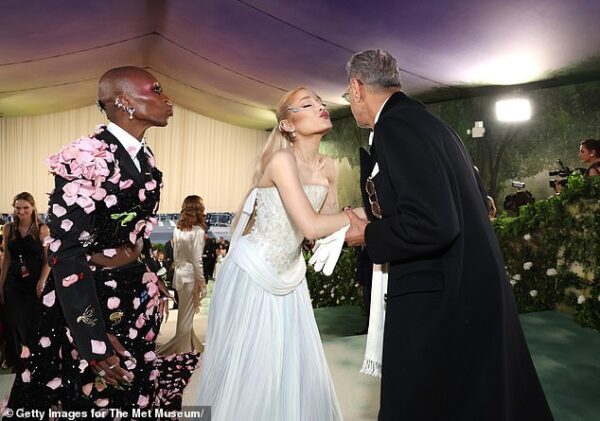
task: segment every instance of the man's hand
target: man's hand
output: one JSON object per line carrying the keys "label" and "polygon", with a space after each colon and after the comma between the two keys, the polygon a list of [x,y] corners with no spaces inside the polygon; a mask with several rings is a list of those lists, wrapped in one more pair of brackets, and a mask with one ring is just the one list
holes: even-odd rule
{"label": "man's hand", "polygon": [[117,386],[120,384],[128,385],[133,381],[134,375],[120,366],[120,360],[119,356],[126,358],[130,357],[131,355],[122,345],[114,335],[106,334],[117,355],[112,355],[103,360],[97,362],[96,364],[92,366],[92,370],[108,384],[113,386]]}
{"label": "man's hand", "polygon": [[368,222],[366,219],[359,218],[352,210],[348,209],[344,211],[348,217],[350,221],[350,227],[347,232],[345,237],[346,241],[349,246],[364,245],[365,241],[364,236],[365,229]]}

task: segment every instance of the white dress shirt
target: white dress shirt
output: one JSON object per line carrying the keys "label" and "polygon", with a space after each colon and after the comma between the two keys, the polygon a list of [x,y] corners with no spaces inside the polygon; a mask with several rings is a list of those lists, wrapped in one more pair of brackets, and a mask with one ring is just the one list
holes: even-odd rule
{"label": "white dress shirt", "polygon": [[110,122],[107,127],[108,131],[115,136],[131,157],[138,171],[141,171],[141,167],[137,155],[140,149],[145,146],[145,139],[140,141],[119,126],[112,122]]}

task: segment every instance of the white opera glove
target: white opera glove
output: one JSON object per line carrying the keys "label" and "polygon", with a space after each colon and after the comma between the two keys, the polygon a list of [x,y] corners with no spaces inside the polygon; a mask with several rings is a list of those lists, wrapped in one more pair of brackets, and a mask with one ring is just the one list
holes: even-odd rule
{"label": "white opera glove", "polygon": [[349,224],[339,230],[323,238],[317,240],[313,249],[313,255],[309,260],[309,265],[311,265],[316,272],[322,271],[324,275],[329,276],[333,273],[333,271],[341,253],[342,248],[345,241],[345,235],[350,226]]}

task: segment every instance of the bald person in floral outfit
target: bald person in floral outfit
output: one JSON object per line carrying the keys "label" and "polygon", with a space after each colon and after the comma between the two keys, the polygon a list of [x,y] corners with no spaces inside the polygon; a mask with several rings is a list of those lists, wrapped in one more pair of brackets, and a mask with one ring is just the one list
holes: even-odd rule
{"label": "bald person in floral outfit", "polygon": [[193,353],[158,358],[155,353],[156,340],[168,296],[167,290],[150,267],[150,235],[157,221],[162,173],[156,168],[153,154],[145,144],[144,134],[149,127],[165,127],[173,107],[156,78],[145,70],[134,67],[121,67],[107,71],[99,81],[98,104],[111,122],[106,126],[100,126],[93,135],[75,140],[50,157],[47,162],[55,180],[55,188],[50,196],[48,224],[50,228],[49,258],[54,279],[43,293],[42,299],[45,315],[38,328],[40,340],[34,347],[20,351],[25,369],[16,376],[8,406],[14,410],[20,407],[46,409],[55,405],[66,410],[98,411],[103,408],[117,408],[130,413],[135,408],[147,410],[156,407],[178,409],[181,405],[181,394],[197,362],[197,355]]}

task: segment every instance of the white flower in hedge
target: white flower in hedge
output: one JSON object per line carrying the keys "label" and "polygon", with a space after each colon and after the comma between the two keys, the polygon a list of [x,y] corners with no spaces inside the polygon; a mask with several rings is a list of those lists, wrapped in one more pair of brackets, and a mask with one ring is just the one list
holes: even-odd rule
{"label": "white flower in hedge", "polygon": [[600,293],[597,298],[598,298],[598,301],[600,301]]}
{"label": "white flower in hedge", "polygon": [[521,275],[519,274],[515,274],[513,277],[514,280],[516,281],[520,281],[521,279]]}
{"label": "white flower in hedge", "polygon": [[558,272],[557,271],[556,269],[552,268],[551,268],[547,270],[546,273],[547,276],[556,276]]}
{"label": "white flower in hedge", "polygon": [[512,286],[513,286],[517,283],[516,280],[512,279],[509,281]]}
{"label": "white flower in hedge", "polygon": [[529,234],[525,234],[523,237],[524,240],[529,241],[531,240],[531,235]]}
{"label": "white flower in hedge", "polygon": [[319,295],[322,295],[326,292],[324,290],[320,290],[319,293]]}
{"label": "white flower in hedge", "polygon": [[586,300],[585,296],[583,295],[579,295],[577,299],[577,303],[579,304],[583,304]]}
{"label": "white flower in hedge", "polygon": [[531,262],[527,262],[523,264],[523,269],[525,270],[529,270],[533,267],[533,263]]}
{"label": "white flower in hedge", "polygon": [[530,290],[529,292],[530,296],[534,298],[538,295],[538,291],[536,290]]}

